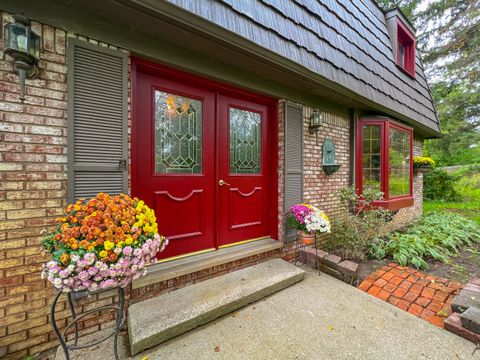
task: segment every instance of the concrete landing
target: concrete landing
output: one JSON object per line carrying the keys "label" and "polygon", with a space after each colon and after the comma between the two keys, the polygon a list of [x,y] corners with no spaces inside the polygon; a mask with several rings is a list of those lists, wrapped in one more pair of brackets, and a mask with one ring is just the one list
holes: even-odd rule
{"label": "concrete landing", "polygon": [[183,288],[167,294],[138,303],[130,306],[128,312],[128,330],[132,355],[159,344],[191,330],[283,289],[300,281],[304,278],[304,271],[281,259],[275,259],[266,262]]}
{"label": "concrete landing", "polygon": [[[318,272],[305,267],[306,272],[304,280],[273,295],[164,343],[134,356],[129,356],[127,335],[119,341],[120,360],[231,360],[389,360],[480,360],[480,351],[472,352],[476,349],[474,344],[359,290],[323,273],[319,277]],[[72,352],[71,360],[100,360],[113,359],[113,339],[93,349]],[[100,332],[86,336],[82,343],[100,338]],[[58,350],[56,360],[63,360],[62,349]]]}

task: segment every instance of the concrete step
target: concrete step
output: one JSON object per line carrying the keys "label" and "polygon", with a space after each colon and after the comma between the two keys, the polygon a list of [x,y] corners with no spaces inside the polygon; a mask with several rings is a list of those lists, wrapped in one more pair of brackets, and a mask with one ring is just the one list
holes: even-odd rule
{"label": "concrete step", "polygon": [[468,309],[460,315],[461,322],[464,328],[465,328],[477,334],[480,334],[480,309],[475,307],[471,307]]}
{"label": "concrete step", "polygon": [[237,309],[259,300],[304,279],[304,271],[281,259],[275,259],[180,289],[164,295],[131,305],[128,311],[128,329],[131,353],[133,355],[147,349],[232,312]]}
{"label": "concrete step", "polygon": [[452,302],[452,312],[462,313],[471,307],[475,307],[480,308],[480,293],[475,291],[467,290],[463,289],[459,295],[455,296]]}

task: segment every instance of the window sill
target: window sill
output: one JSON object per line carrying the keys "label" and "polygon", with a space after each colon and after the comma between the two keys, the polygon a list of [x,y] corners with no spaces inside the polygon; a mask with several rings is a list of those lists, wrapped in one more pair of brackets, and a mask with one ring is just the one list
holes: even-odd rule
{"label": "window sill", "polygon": [[406,196],[404,197],[400,197],[387,200],[382,200],[373,202],[372,206],[376,206],[381,207],[387,210],[397,210],[403,208],[409,207],[414,205],[414,200],[413,196]]}
{"label": "window sill", "polygon": [[407,70],[396,62],[395,65],[396,63],[397,68],[401,70],[402,72],[408,76],[413,79],[415,79],[415,73],[412,73]]}

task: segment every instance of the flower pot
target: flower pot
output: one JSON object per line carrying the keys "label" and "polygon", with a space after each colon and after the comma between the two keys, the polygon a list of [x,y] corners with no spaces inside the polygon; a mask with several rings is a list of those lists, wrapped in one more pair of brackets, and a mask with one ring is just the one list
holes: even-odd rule
{"label": "flower pot", "polygon": [[298,238],[300,243],[305,246],[307,245],[311,245],[315,243],[315,234],[313,233],[309,233],[302,231],[298,231]]}
{"label": "flower pot", "polygon": [[433,167],[430,165],[418,165],[414,167],[414,170],[418,173],[426,173],[430,171]]}

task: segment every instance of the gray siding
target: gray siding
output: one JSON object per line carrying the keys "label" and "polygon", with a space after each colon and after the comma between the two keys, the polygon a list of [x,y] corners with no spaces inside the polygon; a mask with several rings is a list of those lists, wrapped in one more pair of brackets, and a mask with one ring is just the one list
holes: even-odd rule
{"label": "gray siding", "polygon": [[396,66],[384,14],[371,0],[327,0],[323,1],[303,0],[225,0],[209,1],[171,0],[169,1],[284,57],[292,60],[344,87],[437,131],[439,127],[433,102],[425,77],[420,58],[417,52],[415,80],[405,74]]}
{"label": "gray siding", "polygon": [[68,200],[73,201],[80,198],[93,196],[100,192],[115,194],[128,191],[128,173],[126,163],[121,165],[120,160],[126,160],[128,148],[127,128],[128,124],[127,113],[128,100],[127,96],[128,82],[127,56],[123,52],[104,48],[74,39],[68,39],[68,46],[68,115]]}

